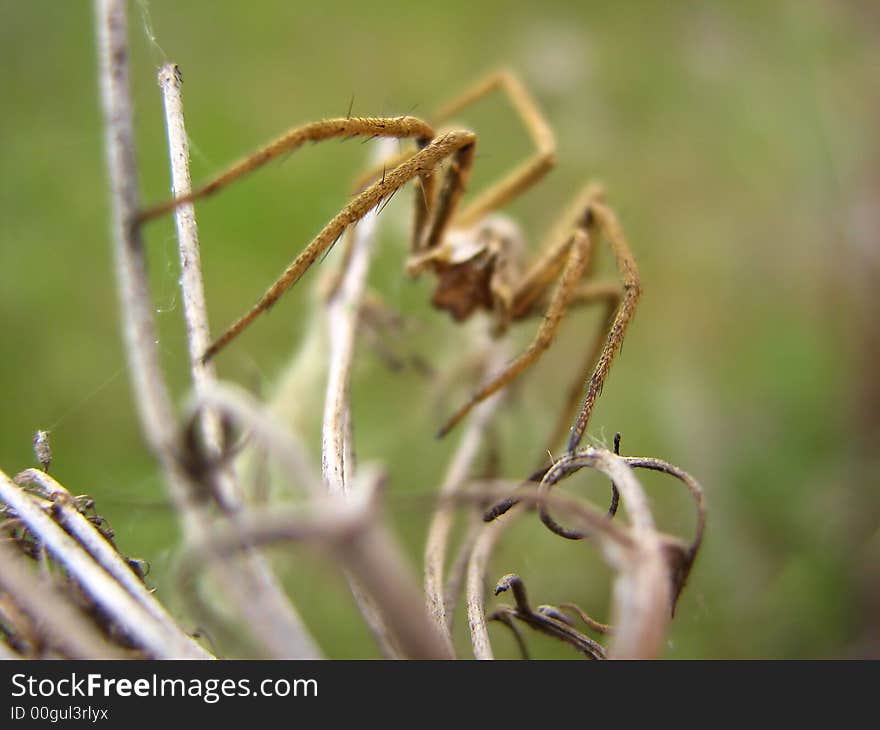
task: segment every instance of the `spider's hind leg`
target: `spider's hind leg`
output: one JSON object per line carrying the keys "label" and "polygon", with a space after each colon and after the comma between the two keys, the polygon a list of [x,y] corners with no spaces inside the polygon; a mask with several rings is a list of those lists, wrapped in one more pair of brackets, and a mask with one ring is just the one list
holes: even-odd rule
{"label": "spider's hind leg", "polygon": [[604,310],[600,326],[596,333],[592,344],[570,387],[553,431],[539,457],[539,466],[546,462],[547,454],[553,454],[554,450],[571,430],[571,423],[583,398],[584,385],[583,374],[594,367],[599,357],[622,297],[620,285],[613,282],[591,282],[582,284],[575,293],[569,306],[572,308],[589,306],[595,304],[604,304]]}
{"label": "spider's hind leg", "polygon": [[[584,393],[582,381],[576,381],[569,392],[566,404],[549,443],[549,448],[556,446],[580,400],[580,409],[569,431],[568,452],[574,451],[580,443],[586,430],[594,406],[621,345],[641,294],[641,282],[637,265],[615,214],[606,203],[603,188],[592,182],[576,197],[551,233],[538,258],[523,277],[518,296],[521,308],[513,313],[517,318],[539,311],[537,307],[562,266],[564,250],[558,243],[572,227],[586,229],[597,243],[602,239],[607,240],[614,256],[620,284],[598,283],[581,284],[571,296],[568,306],[581,306],[596,302],[605,302],[606,314],[582,371],[593,368]],[[592,256],[584,272],[585,278],[591,275],[595,256]]]}
{"label": "spider's hind leg", "polygon": [[589,225],[607,240],[614,254],[616,266],[622,285],[622,293],[619,303],[607,329],[607,335],[586,388],[579,412],[571,429],[567,450],[572,453],[583,439],[596,400],[601,392],[612,364],[620,349],[628,327],[634,315],[641,293],[641,280],[637,264],[620,225],[616,215],[599,195],[590,202]]}
{"label": "spider's hind leg", "polygon": [[522,122],[535,147],[532,155],[483,192],[456,217],[454,222],[457,227],[469,227],[490,213],[499,209],[537,183],[556,163],[556,144],[554,135],[539,108],[517,76],[509,71],[502,69],[489,74],[475,83],[460,95],[436,112],[432,120],[436,124],[444,123],[455,116],[462,110],[494,91],[499,90],[505,94]]}

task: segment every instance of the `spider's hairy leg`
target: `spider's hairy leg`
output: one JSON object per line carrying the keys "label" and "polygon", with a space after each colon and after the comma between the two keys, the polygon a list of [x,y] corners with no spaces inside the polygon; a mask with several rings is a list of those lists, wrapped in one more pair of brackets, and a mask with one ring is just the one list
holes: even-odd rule
{"label": "spider's hairy leg", "polygon": [[317,235],[285,270],[248,312],[231,325],[208,349],[203,357],[204,361],[210,359],[239,334],[260,314],[266,311],[340,238],[347,228],[356,222],[407,182],[430,172],[443,160],[474,144],[476,135],[468,131],[458,129],[433,140],[421,150],[395,168],[386,172],[383,178],[371,185],[348,203]]}
{"label": "spider's hairy leg", "polygon": [[[416,252],[433,205],[435,194],[434,176],[431,171],[418,176],[414,184],[415,193],[411,251]],[[423,149],[432,140],[425,138],[419,138],[415,149],[409,148],[383,160],[358,176],[352,187],[353,196],[359,194],[373,182],[384,179],[389,169],[393,169],[411,158],[418,149]],[[328,300],[335,295],[353,252],[355,239],[351,230],[345,238],[342,262],[337,271],[332,274],[323,288],[323,297]]]}
{"label": "spider's hairy leg", "polygon": [[487,214],[500,208],[535,184],[556,164],[556,142],[552,131],[534,100],[517,76],[508,70],[498,70],[479,80],[458,97],[437,111],[432,120],[438,124],[451,118],[465,108],[497,89],[507,96],[516,113],[522,121],[535,147],[535,153],[482,193],[457,216],[454,222],[456,226],[467,227],[475,224]]}
{"label": "spider's hairy leg", "polygon": [[536,362],[552,343],[569,304],[576,291],[588,262],[591,246],[591,238],[585,229],[577,228],[568,235],[561,243],[559,249],[566,249],[567,255],[562,273],[550,299],[549,305],[543,320],[534,339],[525,352],[515,359],[500,373],[490,379],[460,408],[452,416],[437,433],[439,437],[445,436],[477,404],[499,390]]}
{"label": "spider's hairy leg", "polygon": [[[367,168],[366,170],[358,175],[352,185],[352,192],[356,194],[361,192],[367,187],[378,179],[381,179],[388,170],[398,166],[414,155],[417,150],[411,147],[407,147],[393,156],[383,159]],[[426,142],[430,141],[429,137]]]}
{"label": "spider's hairy leg", "polygon": [[[415,194],[414,219],[411,249],[413,253],[418,251],[423,237],[423,233],[428,221],[429,213],[434,208],[435,192],[435,179],[432,171],[418,177],[415,184]],[[419,138],[417,142],[417,148],[410,147],[387,159],[373,166],[356,178],[353,188],[355,194],[360,192],[371,183],[385,175],[387,170],[397,166],[413,156],[419,148],[422,148],[431,141],[426,138]]]}
{"label": "spider's hairy leg", "polygon": [[577,412],[583,393],[583,373],[588,372],[593,368],[602,350],[607,334],[611,328],[615,313],[620,303],[622,296],[620,285],[614,282],[592,282],[581,285],[569,303],[570,308],[589,306],[596,303],[604,303],[604,310],[600,328],[597,331],[593,342],[581,367],[577,370],[577,374],[570,388],[551,436],[540,456],[539,465],[546,463],[546,454],[551,453],[569,431],[571,423]]}
{"label": "spider's hairy leg", "polygon": [[[541,245],[539,254],[518,282],[515,294],[515,306],[511,313],[512,319],[519,319],[541,313],[540,304],[557,277],[564,263],[567,249],[559,243],[565,243],[568,232],[578,227],[590,229],[592,225],[591,204],[604,195],[600,186],[591,182],[579,192],[559,217],[558,222],[552,227]],[[606,314],[586,359],[569,391],[565,405],[562,410],[546,449],[541,452],[540,463],[545,463],[547,452],[552,453],[554,448],[570,430],[571,420],[575,417],[583,392],[583,373],[588,372],[593,368],[600,353],[622,295],[620,285],[609,283],[581,283],[569,303],[570,307],[586,306],[596,302],[605,302]],[[584,274],[585,280],[591,277],[599,251],[593,246]]]}
{"label": "spider's hairy leg", "polygon": [[586,430],[596,400],[601,391],[613,361],[620,349],[628,327],[633,317],[641,292],[641,280],[636,262],[615,213],[605,204],[601,194],[597,194],[589,205],[589,221],[591,229],[595,229],[607,239],[614,254],[617,269],[623,285],[622,297],[609,327],[607,336],[587,386],[587,391],[571,431],[568,446],[570,454],[578,447]]}
{"label": "spider's hairy leg", "polygon": [[[428,201],[423,202],[425,213],[431,216],[423,242],[418,227],[420,222],[417,215],[417,228],[415,232],[416,239],[413,244],[414,250],[418,251],[431,249],[439,245],[465,191],[473,165],[475,148],[475,144],[470,144],[456,151],[446,171],[442,185],[433,204],[433,210],[428,209]],[[417,198],[417,211],[420,202]]]}
{"label": "spider's hairy leg", "polygon": [[414,189],[414,214],[410,250],[414,254],[422,250],[422,245],[425,238],[424,232],[431,216],[431,212],[436,208],[437,189],[435,176],[430,172],[429,174],[420,176],[415,182]]}
{"label": "spider's hairy leg", "polygon": [[416,117],[402,116],[390,118],[364,118],[355,117],[322,120],[295,127],[231,166],[211,180],[188,195],[174,198],[141,211],[134,223],[138,225],[167,214],[182,205],[208,197],[282,155],[292,152],[306,143],[354,136],[432,139],[434,135],[432,127]]}

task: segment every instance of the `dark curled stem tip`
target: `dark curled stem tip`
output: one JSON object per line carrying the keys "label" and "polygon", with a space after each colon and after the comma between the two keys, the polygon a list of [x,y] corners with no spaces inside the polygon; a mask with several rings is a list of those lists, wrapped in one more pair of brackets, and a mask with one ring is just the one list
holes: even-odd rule
{"label": "dark curled stem tip", "polygon": [[[611,484],[612,493],[611,502],[609,506],[608,514],[609,518],[613,518],[616,514],[618,510],[620,496],[619,491],[612,479]],[[615,455],[620,455],[621,434],[618,431],[615,435],[613,443],[613,448]]]}
{"label": "dark curled stem tip", "polygon": [[572,619],[553,606],[541,606],[534,610],[530,608],[523,580],[516,574],[511,573],[503,576],[495,588],[495,595],[511,590],[514,594],[515,606],[501,606],[490,616],[490,620],[497,620],[511,627],[513,619],[523,622],[534,630],[567,643],[588,657],[594,659],[605,659],[605,650],[601,645],[575,628]]}
{"label": "dark curled stem tip", "polygon": [[[483,522],[490,522],[503,515],[519,503],[519,500],[514,497],[508,497],[498,503],[484,513],[483,518]],[[540,484],[544,477],[553,465],[551,464],[532,473],[525,481],[526,484],[531,483]]]}
{"label": "dark curled stem tip", "polygon": [[[542,522],[550,531],[559,536],[571,540],[582,540],[590,535],[585,532],[567,528],[558,523],[549,513],[546,506],[542,504],[539,507],[539,515]],[[611,499],[607,513],[608,519],[613,519],[618,511],[620,500],[620,493],[612,479],[611,484]],[[614,453],[619,456],[621,433],[617,432],[614,438]],[[556,483],[546,483],[542,481],[542,488],[548,491]]]}
{"label": "dark curled stem tip", "polygon": [[484,522],[491,522],[503,515],[515,506],[519,501],[512,497],[508,497],[495,505],[484,513],[482,518]]}
{"label": "dark curled stem tip", "polygon": [[677,545],[669,542],[664,548],[665,555],[672,587],[671,604],[671,614],[674,618],[678,601],[689,577],[696,555],[695,551],[683,545]]}
{"label": "dark curled stem tip", "polygon": [[531,612],[524,584],[519,575],[511,573],[502,577],[496,586],[494,594],[497,596],[508,590],[512,590],[517,609],[519,611],[528,614]]}
{"label": "dark curled stem tip", "polygon": [[563,538],[570,540],[581,540],[588,537],[588,533],[577,530],[564,527],[553,518],[544,505],[539,506],[539,516],[543,524],[553,533]]}

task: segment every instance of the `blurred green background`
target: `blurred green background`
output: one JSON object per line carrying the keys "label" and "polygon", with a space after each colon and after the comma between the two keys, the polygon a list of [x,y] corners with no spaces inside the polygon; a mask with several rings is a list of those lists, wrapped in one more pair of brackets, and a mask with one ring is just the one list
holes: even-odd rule
{"label": "blurred green background", "polygon": [[[592,436],[606,442],[621,430],[624,453],[658,456],[685,467],[705,485],[710,509],[708,537],[670,631],[667,658],[863,657],[880,655],[880,500],[877,495],[880,331],[874,289],[880,269],[880,95],[880,7],[872,1],[575,2],[186,3],[155,0],[130,5],[132,73],[144,201],[168,197],[167,153],[156,71],[166,58],[181,65],[196,182],[295,123],[343,114],[428,114],[479,75],[501,64],[515,69],[530,87],[558,135],[559,165],[544,182],[510,208],[534,242],[587,179],[603,180],[638,258],[646,294],[592,421]],[[149,559],[160,599],[179,607],[169,575],[178,546],[177,528],[135,420],[121,345],[112,267],[90,3],[2,1],[0,24],[3,112],[0,116],[0,399],[0,467],[9,474],[34,464],[30,440],[36,428],[51,429],[55,475],[73,491],[93,494],[126,553]],[[354,143],[310,147],[198,208],[208,300],[215,332],[244,310],[344,201],[369,148]],[[362,343],[353,389],[358,457],[384,463],[390,472],[389,510],[417,568],[431,503],[424,495],[437,487],[458,433],[439,443],[432,434],[464,394],[410,369],[393,373],[369,344]],[[577,602],[599,617],[607,615],[609,573],[587,545],[561,541],[527,518],[510,531],[493,564],[492,577],[519,571],[536,603]],[[533,466],[597,317],[586,311],[571,317],[551,353],[524,379],[499,417],[497,445],[504,476],[521,477]],[[408,195],[389,205],[371,284],[410,324],[394,348],[448,373],[460,361],[466,333],[428,306],[429,282],[403,276]],[[319,642],[332,657],[377,656],[341,578],[323,558],[297,550],[278,557],[293,597]],[[221,374],[268,394],[302,339],[319,275],[339,263],[337,251],[219,359]],[[174,228],[164,220],[148,229],[152,282],[164,361],[181,403],[188,389]],[[524,156],[528,141],[500,97],[492,97],[461,118],[481,135],[475,189]],[[687,535],[694,525],[689,503],[672,482],[644,477],[662,528]],[[297,423],[316,455],[320,396]],[[574,657],[566,647],[529,635],[534,656]],[[566,487],[604,501],[607,484],[581,476]],[[491,629],[499,657],[517,656],[504,627]],[[515,339],[523,347],[534,330],[532,323],[516,328]],[[221,652],[248,652],[227,636]]]}

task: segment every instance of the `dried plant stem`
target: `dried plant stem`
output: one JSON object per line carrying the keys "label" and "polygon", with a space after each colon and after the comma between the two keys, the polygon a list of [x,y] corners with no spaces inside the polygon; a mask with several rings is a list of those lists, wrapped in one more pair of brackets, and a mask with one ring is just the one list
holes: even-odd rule
{"label": "dried plant stem", "polygon": [[250,439],[259,444],[279,462],[288,478],[299,488],[300,493],[304,492],[314,498],[326,497],[326,492],[322,487],[319,475],[313,463],[308,457],[303,446],[284,423],[245,390],[229,383],[209,382],[204,384],[189,412],[192,418],[204,408],[210,408],[244,428]]}
{"label": "dried plant stem", "polygon": [[607,539],[607,532],[599,532],[597,536],[607,560],[619,572],[614,584],[613,616],[612,623],[616,628],[609,654],[610,658],[653,658],[659,654],[671,612],[672,592],[669,570],[664,553],[664,540],[655,527],[644,491],[625,460],[609,451],[590,447],[573,455],[564,457],[547,472],[540,489],[548,489],[563,477],[583,467],[595,468],[610,477],[619,490],[631,521],[629,546]]}
{"label": "dried plant stem", "polygon": [[[124,653],[118,648],[108,643],[104,638],[61,591],[57,589],[48,581],[37,576],[20,553],[3,542],[0,542],[0,563],[4,567],[0,572],[0,591],[14,597],[15,602],[35,623],[38,630],[50,648],[57,650],[68,657],[76,659],[115,659],[124,658]],[[4,643],[0,643],[0,658],[23,658],[12,653]],[[9,655],[4,657],[3,650],[9,651]]]}
{"label": "dried plant stem", "polygon": [[[455,506],[448,498],[455,494],[466,482],[471,475],[473,464],[480,452],[485,431],[506,391],[502,391],[480,404],[475,410],[454,454],[439,492],[441,498],[428,529],[425,550],[425,566],[424,585],[428,612],[447,644],[450,651],[454,651],[451,632],[451,614],[444,588],[444,570],[448,543],[454,520]],[[507,348],[496,342],[489,353],[484,370],[488,373],[495,373],[505,365],[507,357]],[[472,547],[476,539],[467,539],[464,545]],[[459,562],[462,567],[466,565],[465,557]]]}
{"label": "dried plant stem", "polygon": [[185,555],[178,567],[178,579],[185,591],[191,591],[193,579],[200,565],[223,560],[238,553],[255,547],[271,545],[283,542],[300,542],[331,550],[338,544],[363,530],[367,519],[371,517],[371,505],[365,504],[340,510],[338,505],[326,501],[318,506],[311,504],[308,509],[298,508],[277,508],[249,511],[235,527],[221,526],[201,541],[187,546]]}
{"label": "dried plant stem", "polygon": [[[360,519],[363,528],[354,532],[350,529],[353,511],[372,505],[376,482],[364,468],[358,471],[356,482],[374,486],[352,489],[348,497],[334,497],[318,491],[308,503],[313,513],[312,519],[296,514],[249,512],[239,521],[241,531],[222,538],[228,545],[222,552],[229,555],[233,549],[286,540],[301,540],[315,542],[332,550],[349,576],[355,577],[375,616],[382,619],[382,625],[394,626],[394,634],[389,634],[388,639],[400,645],[400,650],[406,657],[433,658],[443,656],[442,647],[423,614],[423,608],[412,581],[406,579],[410,569],[400,557],[400,552],[382,527],[375,525],[375,510]],[[258,409],[244,393],[236,392],[233,388],[217,384],[205,389],[203,400],[253,429],[252,433],[290,472],[297,468],[299,448],[292,437],[272,417]],[[337,518],[327,517],[328,512]]]}
{"label": "dried plant stem", "polygon": [[569,619],[562,613],[549,606],[541,606],[535,611],[530,606],[524,584],[517,574],[507,574],[498,583],[495,590],[495,595],[512,589],[515,601],[515,607],[503,606],[491,616],[490,620],[506,615],[524,622],[535,630],[566,642],[592,659],[605,659],[606,654],[602,646],[572,626]]}
{"label": "dried plant stem", "polygon": [[[190,203],[178,207],[175,212],[181,267],[180,283],[190,359],[190,366],[195,392],[200,393],[205,385],[217,381],[213,363],[203,361],[203,356],[210,344],[210,334],[201,268],[199,240],[194,205]],[[189,195],[192,191],[188,143],[184,119],[180,70],[175,64],[168,63],[162,66],[158,75],[159,84],[163,95],[172,179],[172,190],[175,197]],[[207,407],[200,414],[200,426],[206,452],[211,456],[220,456],[223,444],[222,424],[217,414]],[[229,511],[241,505],[241,499],[232,470],[227,467],[221,470],[216,481],[218,502]]]}
{"label": "dried plant stem", "polygon": [[[349,489],[349,482],[353,473],[350,401],[350,380],[356,341],[358,315],[365,292],[367,275],[374,246],[379,212],[375,209],[363,217],[348,233],[352,238],[341,279],[326,302],[325,315],[329,347],[329,360],[322,434],[322,472],[326,489],[332,496],[345,497]],[[384,139],[376,145],[375,156],[381,159],[393,155],[394,143]]]}
{"label": "dried plant stem", "polygon": [[[344,560],[349,566],[348,576],[353,595],[383,654],[387,657],[451,658],[451,653],[428,619],[420,594],[396,545],[385,527],[374,521],[369,528],[348,546]],[[328,299],[325,311],[329,346],[329,365],[322,434],[322,469],[325,486],[330,495],[341,500],[350,500],[354,472],[350,404],[350,380],[359,313],[365,290],[367,273],[374,242],[377,212],[374,208],[349,233],[353,237],[342,278]],[[394,144],[387,140],[377,145],[377,156],[382,159],[392,156]]]}
{"label": "dried plant stem", "polygon": [[161,623],[169,633],[178,633],[183,637],[189,638],[135,574],[117,551],[95,527],[75,506],[74,499],[70,492],[49,475],[37,469],[28,469],[15,476],[14,482],[19,485],[36,485],[40,488],[42,495],[54,503],[53,507],[57,523],[67,531],[138,603]]}
{"label": "dried plant stem", "polygon": [[410,567],[402,560],[400,551],[377,521],[378,486],[381,479],[367,477],[365,487],[361,487],[359,497],[342,503],[338,499],[311,500],[306,508],[295,509],[252,511],[245,515],[234,530],[221,527],[202,543],[190,546],[187,558],[181,563],[181,585],[191,598],[191,578],[197,562],[214,561],[252,547],[290,541],[311,543],[332,553],[347,574],[355,576],[379,614],[394,630],[393,638],[400,646],[404,657],[428,659],[445,657],[442,644],[425,617],[421,603],[413,593],[412,580],[406,579]]}
{"label": "dried plant stem", "polygon": [[688,552],[692,560],[701,546],[705,531],[706,515],[705,497],[701,486],[691,475],[678,467],[663,460],[652,457],[643,457],[627,456],[622,458],[633,469],[642,468],[667,474],[676,478],[683,483],[688,490],[694,502],[696,509],[696,517],[694,535],[688,548]]}
{"label": "dried plant stem", "polygon": [[[377,222],[377,211],[371,211],[348,233],[353,239],[347,264],[338,287],[328,301],[325,310],[329,349],[329,364],[322,433],[322,471],[325,486],[329,494],[341,499],[346,499],[353,474],[353,455],[350,404],[350,375],[356,341],[357,312],[364,293]],[[401,658],[401,649],[396,644],[392,631],[355,576],[347,574],[353,596],[381,651],[386,658]]]}
{"label": "dried plant stem", "polygon": [[[155,325],[150,304],[144,247],[140,229],[134,224],[140,205],[133,128],[133,111],[129,88],[127,26],[124,0],[96,0],[99,65],[105,127],[106,154],[110,181],[113,237],[118,291],[121,305],[124,337],[135,401],[146,440],[167,472],[174,473],[173,455],[176,433],[172,402],[160,369]],[[185,532],[192,530],[198,508],[185,480],[177,477],[169,480],[170,496],[182,519]]]}
{"label": "dried plant stem", "polygon": [[389,629],[395,646],[400,646],[401,658],[420,659],[453,659],[452,655],[429,619],[412,568],[404,558],[402,550],[384,525],[374,520],[365,532],[355,540],[343,544],[340,555],[349,575],[356,577],[357,583],[366,593]]}
{"label": "dried plant stem", "polygon": [[502,518],[484,525],[476,541],[468,564],[466,586],[466,607],[474,657],[479,660],[492,660],[494,657],[488,632],[484,608],[485,600],[484,594],[489,560],[496,544],[505,530],[524,510],[522,505],[517,505]]}
{"label": "dried plant stem", "polygon": [[[493,479],[489,480],[475,480],[469,484],[467,490],[461,490],[450,498],[451,503],[483,504],[510,494],[514,489],[518,490],[516,506],[532,507],[540,505],[545,505],[566,514],[574,520],[593,531],[602,533],[603,538],[619,543],[622,547],[629,548],[635,544],[631,535],[631,528],[617,521],[608,520],[607,511],[601,511],[593,505],[577,498],[560,493],[548,492],[536,484],[523,484],[519,481]],[[497,519],[502,520],[512,509]],[[667,536],[668,541],[677,539]]]}
{"label": "dried plant stem", "polygon": [[[610,658],[651,658],[659,654],[670,614],[673,584],[665,554],[666,547],[679,544],[677,540],[656,531],[644,492],[625,459],[606,450],[590,447],[561,459],[547,473],[538,488],[520,487],[517,497],[518,505],[505,516],[486,525],[474,548],[468,570],[467,589],[467,607],[475,658],[488,660],[493,657],[484,610],[484,594],[488,563],[501,531],[509,523],[514,509],[518,513],[531,504],[558,509],[589,530],[598,542],[607,560],[617,571],[614,587],[613,610],[615,632],[612,646],[608,653]],[[628,509],[631,525],[626,527],[609,520],[606,515],[590,505],[548,492],[551,487],[565,477],[584,467],[595,468],[610,477],[616,484]],[[497,488],[479,490],[455,498],[484,499],[488,494],[497,495],[505,493]]]}
{"label": "dried plant stem", "polygon": [[206,658],[210,656],[190,638],[175,627],[171,629],[148,611],[134,598],[68,534],[46,514],[36,502],[4,473],[0,471],[0,500],[10,506],[55,559],[78,581],[81,587],[104,612],[123,628],[135,643],[154,658]]}
{"label": "dried plant stem", "polygon": [[[181,265],[181,289],[194,389],[198,395],[217,382],[214,365],[203,358],[211,342],[201,265],[199,241],[194,206],[190,203],[175,210]],[[242,556],[244,577],[257,589],[250,604],[251,625],[258,634],[264,625],[267,629],[263,642],[274,646],[273,633],[280,628],[278,618],[300,636],[297,651],[304,651],[309,656],[319,656],[320,652],[263,556],[254,551],[248,551]],[[182,79],[178,66],[168,63],[159,70],[159,84],[163,94],[174,196],[186,196],[192,193],[188,143],[183,110]],[[243,504],[241,492],[232,466],[222,462],[217,465],[211,485],[218,504],[228,513],[231,520],[238,521]],[[223,451],[223,427],[218,412],[207,406],[200,411],[200,425],[206,456],[219,460]]]}
{"label": "dried plant stem", "polygon": [[468,565],[472,551],[482,530],[483,523],[478,514],[473,514],[465,535],[460,542],[456,556],[449,568],[444,588],[445,618],[450,634],[453,628],[455,608],[462,596],[465,585]]}
{"label": "dried plant stem", "polygon": [[[95,0],[99,43],[99,76],[101,84],[106,134],[107,160],[110,176],[114,246],[125,341],[137,407],[146,439],[163,468],[172,501],[182,522],[185,541],[198,540],[209,527],[204,501],[206,486],[189,479],[176,457],[177,428],[170,396],[160,368],[154,323],[150,301],[143,243],[139,227],[135,224],[140,206],[133,132],[133,112],[129,88],[127,30],[124,0]],[[212,576],[273,657],[320,657],[319,651],[288,601],[277,600],[278,593],[267,589],[273,581],[266,566],[236,562],[214,571]]]}
{"label": "dried plant stem", "polygon": [[562,603],[558,608],[570,611],[576,614],[587,627],[599,633],[606,634],[612,634],[614,630],[612,626],[598,621],[585,612],[581,607],[573,603]]}

